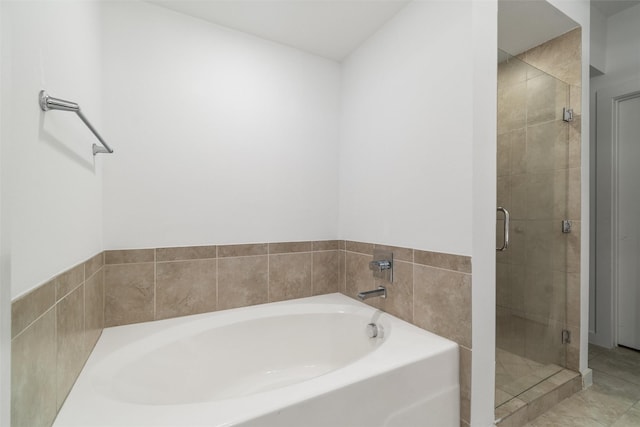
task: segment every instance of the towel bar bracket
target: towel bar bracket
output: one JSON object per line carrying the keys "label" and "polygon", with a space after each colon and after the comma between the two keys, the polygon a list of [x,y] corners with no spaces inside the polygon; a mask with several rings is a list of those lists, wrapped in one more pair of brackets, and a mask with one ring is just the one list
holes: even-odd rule
{"label": "towel bar bracket", "polygon": [[57,110],[75,112],[82,121],[96,137],[102,145],[102,147],[94,143],[92,147],[92,151],[94,156],[99,153],[113,153],[113,151],[82,113],[80,108],[77,103],[49,96],[43,89],[39,93],[39,104],[42,111]]}

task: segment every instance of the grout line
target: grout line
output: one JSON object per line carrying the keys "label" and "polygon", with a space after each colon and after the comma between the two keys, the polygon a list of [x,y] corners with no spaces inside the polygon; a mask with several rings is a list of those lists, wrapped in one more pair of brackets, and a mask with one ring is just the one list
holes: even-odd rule
{"label": "grout line", "polygon": [[161,260],[155,262],[157,263],[173,263],[182,262],[199,261],[214,260],[218,258],[216,257],[210,257],[208,258],[197,258],[187,259],[167,260]]}
{"label": "grout line", "polygon": [[216,263],[215,284],[215,311],[219,310],[219,283],[218,285],[219,277],[219,267],[218,258],[216,258]]}
{"label": "grout line", "polygon": [[[56,301],[54,305],[57,305],[59,301],[63,300],[64,299],[74,292],[81,286],[85,283],[84,281],[82,282],[74,287],[74,288],[58,299],[56,294]],[[57,295],[57,292],[56,293]]]}
{"label": "grout line", "polygon": [[[86,288],[85,283],[87,282],[84,282],[82,286],[83,286],[83,292],[82,290],[83,296],[83,348],[86,355],[87,349],[88,351],[87,334],[87,315],[86,292]],[[83,357],[84,359],[84,354]]]}
{"label": "grout line", "polygon": [[346,250],[342,250],[342,254],[343,262],[344,273],[340,291],[347,295],[347,263]]}
{"label": "grout line", "polygon": [[[58,298],[58,288],[55,283],[53,285],[54,303],[33,320],[26,325],[23,329],[10,339],[18,338],[21,335],[35,323],[39,320],[52,309],[57,310],[58,303],[76,291],[87,282],[86,277],[86,265],[84,265],[88,260],[82,263],[83,267],[83,274],[84,280],[60,298]],[[35,290],[44,285],[57,278],[60,274],[64,274],[64,272],[55,276],[38,287],[33,290]],[[88,278],[90,279],[98,273],[104,268],[104,264]],[[105,306],[104,297],[104,282],[103,285],[102,294],[103,314],[104,319],[104,304]],[[79,264],[64,271],[68,271],[79,266]],[[89,258],[89,260],[99,255],[101,254],[97,254]],[[83,300],[84,302],[86,292],[83,292]],[[84,311],[86,310],[86,302]]]}
{"label": "grout line", "polygon": [[103,267],[102,265],[101,267],[96,270],[92,275],[85,279],[85,283],[86,282],[95,276]]}
{"label": "grout line", "polygon": [[155,263],[155,258],[154,256],[154,260],[148,261],[133,262],[113,263],[105,263],[104,266],[116,266],[123,265],[142,264],[146,264]]}
{"label": "grout line", "polygon": [[314,294],[314,271],[315,257],[313,252],[311,252],[311,269],[310,286],[311,290],[310,291],[310,296],[313,296]]}
{"label": "grout line", "polygon": [[54,308],[53,317],[54,315],[54,333],[55,365],[55,380],[56,382],[54,394],[55,395],[56,417],[58,412],[59,412],[58,407],[58,397],[59,399],[58,392],[59,388],[58,387],[58,377],[59,373],[58,364],[59,360],[58,359],[58,330],[57,307],[57,302],[56,305],[52,308]]}
{"label": "grout line", "polygon": [[106,292],[105,269],[104,264],[98,271],[102,270],[102,282],[101,280],[102,286],[102,324],[101,328],[104,329],[106,324]]}
{"label": "grout line", "polygon": [[329,252],[342,250],[338,248],[336,249],[328,249],[304,251],[299,251],[281,252],[271,253],[269,249],[266,253],[262,253],[245,255],[220,256],[217,252],[215,257],[190,258],[186,259],[162,260],[157,260],[154,254],[154,260],[144,261],[123,262],[113,263],[105,263],[102,265],[122,265],[139,264],[165,262],[173,262],[190,261],[205,260],[249,257],[254,256],[277,255],[300,254],[306,254],[318,252]]}
{"label": "grout line", "polygon": [[254,257],[259,256],[267,256],[271,255],[267,253],[263,253],[261,254],[256,254],[244,255],[224,256],[218,256],[217,259],[221,259],[238,258]]}
{"label": "grout line", "polygon": [[55,303],[35,319],[31,322],[18,333],[10,339],[12,341],[17,338],[21,335],[28,329],[32,326],[39,320],[45,316],[49,311],[53,310],[55,311],[57,304],[58,303]]}
{"label": "grout line", "polygon": [[416,295],[415,291],[416,277],[416,264],[411,262],[412,266],[412,286],[411,317],[411,323],[415,325],[415,307]]}
{"label": "grout line", "polygon": [[442,267],[440,267],[428,265],[417,263],[413,263],[414,267],[417,266],[426,267],[444,271],[455,273],[464,274],[462,275],[472,276],[472,273],[463,272],[458,270],[454,270]]}
{"label": "grout line", "polygon": [[153,307],[153,319],[157,321],[157,271],[156,252],[156,248],[153,249],[154,257],[154,264],[153,262],[154,270],[154,276]]}
{"label": "grout line", "polygon": [[87,333],[86,320],[87,316],[86,293],[86,284],[87,280],[86,275],[86,261],[83,265],[83,274],[84,280],[82,284],[83,304],[83,348],[86,354],[87,348]]}

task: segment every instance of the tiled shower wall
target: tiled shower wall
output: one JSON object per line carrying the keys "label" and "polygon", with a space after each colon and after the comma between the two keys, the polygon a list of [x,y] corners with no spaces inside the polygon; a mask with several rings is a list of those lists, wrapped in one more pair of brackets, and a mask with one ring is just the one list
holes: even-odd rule
{"label": "tiled shower wall", "polygon": [[[581,122],[581,30],[577,29],[519,55],[519,59],[536,69],[517,60],[501,63],[498,68],[498,205],[510,208],[512,244],[508,251],[497,253],[497,347],[542,363],[555,363],[579,371],[580,258]],[[567,123],[562,120],[562,107],[574,108],[574,121]],[[560,345],[561,331],[566,328],[571,332],[572,340],[568,346]],[[562,219],[572,220],[573,228],[570,234],[561,233]]]}
{"label": "tiled shower wall", "polygon": [[471,259],[467,257],[348,241],[321,241],[107,251],[51,280],[13,303],[14,338],[13,342],[12,421],[13,426],[50,426],[104,327],[161,319],[335,292],[341,292],[354,298],[359,291],[373,289],[378,285],[368,267],[375,247],[393,250],[395,259],[394,282],[388,288],[388,299],[370,299],[368,303],[423,328],[460,343],[461,407],[461,425],[468,425],[470,406],[471,350]]}

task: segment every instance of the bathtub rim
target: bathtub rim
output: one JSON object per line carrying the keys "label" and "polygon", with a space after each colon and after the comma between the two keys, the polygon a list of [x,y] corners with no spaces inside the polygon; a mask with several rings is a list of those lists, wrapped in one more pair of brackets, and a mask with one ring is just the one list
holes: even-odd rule
{"label": "bathtub rim", "polygon": [[[304,382],[269,391],[269,400],[284,408],[349,385],[431,357],[446,353],[455,360],[443,375],[447,376],[450,386],[459,388],[459,373],[458,369],[459,351],[458,344],[339,293],[324,295],[271,303],[163,320],[106,328],[56,419],[53,426],[117,425],[118,421],[125,425],[178,425],[182,424],[220,426],[234,425],[272,412],[278,408],[259,400],[266,394],[261,393],[227,401],[150,407],[111,400],[97,393],[90,393],[92,372],[109,352],[104,352],[112,345],[123,345],[139,336],[151,333],[166,333],[166,326],[187,324],[195,319],[205,319],[213,317],[244,315],[253,311],[279,309],[292,306],[300,308],[311,305],[323,305],[334,308],[341,307],[373,314],[379,313],[379,318],[391,323],[393,331],[388,342],[401,345],[398,350],[383,346],[357,363],[331,372]],[[99,420],[104,420],[111,416],[116,418],[100,424],[91,424],[92,414]],[[200,423],[194,413],[208,414],[206,424]],[[126,419],[118,419],[118,414],[127,413]],[[246,407],[253,408],[251,413],[243,412]],[[422,336],[425,340],[413,340],[418,336]],[[411,354],[406,353],[408,349],[413,350]]]}

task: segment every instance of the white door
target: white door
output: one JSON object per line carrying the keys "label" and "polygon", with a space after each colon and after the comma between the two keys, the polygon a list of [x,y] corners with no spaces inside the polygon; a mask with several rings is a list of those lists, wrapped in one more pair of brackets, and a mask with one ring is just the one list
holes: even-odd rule
{"label": "white door", "polygon": [[618,175],[618,344],[633,348],[640,349],[640,94],[636,96],[620,100],[617,104],[617,111]]}

